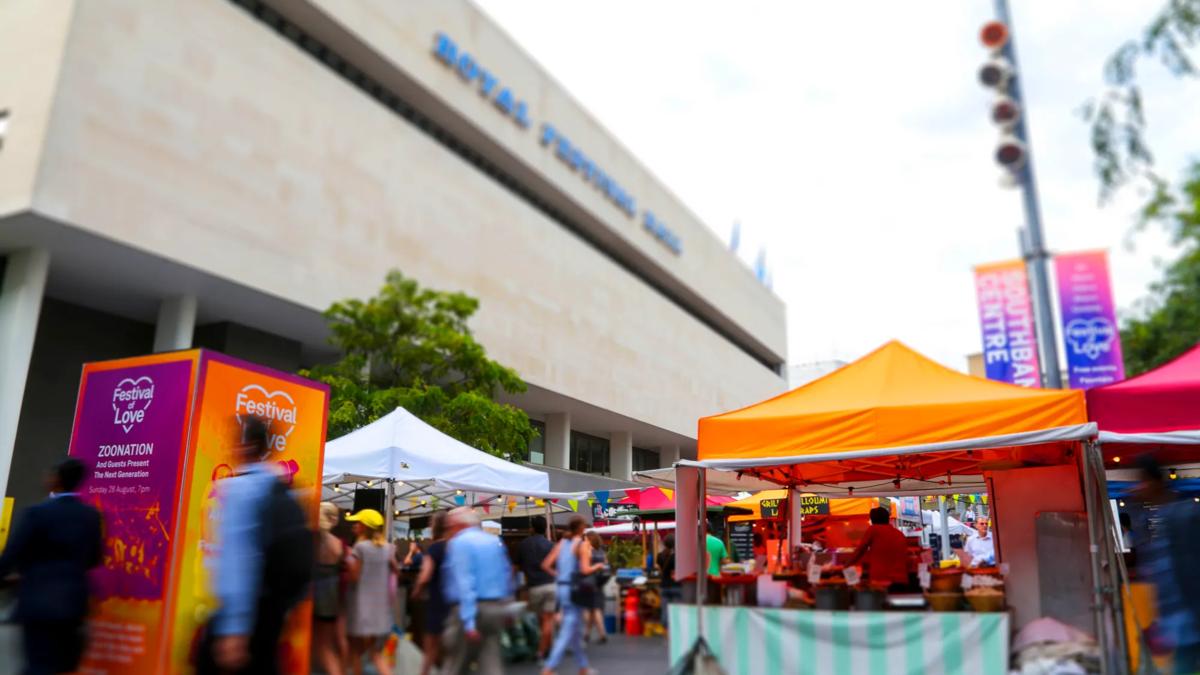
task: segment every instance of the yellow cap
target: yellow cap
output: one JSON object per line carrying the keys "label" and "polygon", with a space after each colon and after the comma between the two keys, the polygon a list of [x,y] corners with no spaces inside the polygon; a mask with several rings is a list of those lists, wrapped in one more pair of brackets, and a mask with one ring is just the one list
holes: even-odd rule
{"label": "yellow cap", "polygon": [[346,520],[354,522],[359,522],[372,529],[379,529],[385,526],[385,520],[382,514],[376,510],[372,509],[364,509],[353,514],[346,516]]}

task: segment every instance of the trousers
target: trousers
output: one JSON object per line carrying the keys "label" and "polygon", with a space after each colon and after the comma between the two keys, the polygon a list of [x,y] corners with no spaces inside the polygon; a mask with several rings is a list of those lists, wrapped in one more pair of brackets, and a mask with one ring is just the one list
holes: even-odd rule
{"label": "trousers", "polygon": [[457,604],[450,609],[442,637],[444,656],[442,672],[447,675],[457,675],[469,673],[472,663],[477,663],[479,675],[502,675],[504,671],[501,648],[501,638],[507,618],[506,604],[499,601],[479,601],[477,605],[476,627],[482,638],[477,642],[468,641]]}

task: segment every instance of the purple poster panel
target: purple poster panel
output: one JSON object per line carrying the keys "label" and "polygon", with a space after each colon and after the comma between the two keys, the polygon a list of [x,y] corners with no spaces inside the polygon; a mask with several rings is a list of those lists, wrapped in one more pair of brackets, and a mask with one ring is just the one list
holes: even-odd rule
{"label": "purple poster panel", "polygon": [[1087,389],[1112,383],[1124,379],[1123,359],[1112,294],[1106,253],[1101,251],[1057,255],[1055,262],[1062,326],[1071,388]]}
{"label": "purple poster panel", "polygon": [[1041,387],[1040,372],[1033,311],[1024,262],[1020,260],[1012,260],[975,267],[977,299],[980,315],[983,349],[982,353],[988,379],[1033,388]]}
{"label": "purple poster panel", "polygon": [[167,355],[85,365],[69,454],[83,461],[91,472],[81,488],[82,498],[96,506],[103,514],[105,533],[103,564],[93,579],[100,599],[116,597],[143,600],[163,600],[178,495],[177,484],[182,458],[192,385],[194,360],[191,356]]}

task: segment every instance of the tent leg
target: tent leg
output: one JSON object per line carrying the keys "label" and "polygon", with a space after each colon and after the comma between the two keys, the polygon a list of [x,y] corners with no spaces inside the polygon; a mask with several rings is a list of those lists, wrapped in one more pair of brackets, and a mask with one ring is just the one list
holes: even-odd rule
{"label": "tent leg", "polygon": [[1091,442],[1085,442],[1081,459],[1083,471],[1085,496],[1085,510],[1089,536],[1092,577],[1092,597],[1096,640],[1101,650],[1100,666],[1102,675],[1107,675],[1111,672],[1106,620],[1104,614],[1104,603],[1102,587],[1102,567],[1100,561],[1100,545],[1096,524],[1096,504],[1095,485],[1092,479],[1092,463],[1089,450]]}
{"label": "tent leg", "polygon": [[547,527],[546,535],[547,539],[553,542],[555,538],[554,535],[554,530],[552,506],[551,501],[549,499],[544,500],[544,504]]}
{"label": "tent leg", "polygon": [[703,608],[706,599],[707,585],[707,547],[706,542],[707,528],[706,479],[706,470],[702,468],[698,473],[697,505],[699,520],[697,530],[698,545],[697,550],[696,586],[697,592],[696,602],[697,620],[697,633],[701,640],[704,636],[704,615]]}
{"label": "tent leg", "polygon": [[941,560],[950,560],[952,552],[949,535],[948,516],[948,510],[945,496],[939,496],[940,528],[941,548]]}
{"label": "tent leg", "polygon": [[1107,480],[1103,470],[1103,459],[1098,443],[1090,443],[1088,450],[1091,456],[1093,471],[1092,479],[1096,481],[1103,536],[1103,545],[1107,553],[1105,563],[1109,572],[1107,579],[1108,599],[1111,608],[1115,650],[1118,663],[1117,672],[1124,672],[1132,666],[1129,653],[1124,602],[1124,589],[1128,583],[1121,552],[1117,546],[1117,524],[1114,520],[1108,497]]}
{"label": "tent leg", "polygon": [[395,507],[394,501],[395,497],[395,484],[393,479],[386,480],[385,514],[386,539],[390,544],[394,537],[394,533],[393,518]]}

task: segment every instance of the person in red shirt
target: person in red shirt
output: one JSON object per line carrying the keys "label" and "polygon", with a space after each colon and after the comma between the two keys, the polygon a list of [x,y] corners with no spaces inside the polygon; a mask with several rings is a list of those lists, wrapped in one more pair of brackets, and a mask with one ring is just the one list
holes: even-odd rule
{"label": "person in red shirt", "polygon": [[845,565],[852,566],[862,562],[866,579],[873,588],[884,588],[904,586],[909,585],[908,558],[908,545],[906,537],[896,528],[889,524],[890,514],[888,508],[878,507],[871,510],[869,514],[871,525],[867,530],[862,541]]}

